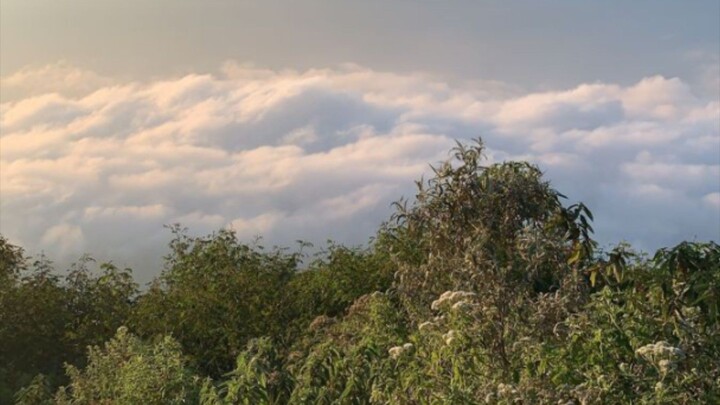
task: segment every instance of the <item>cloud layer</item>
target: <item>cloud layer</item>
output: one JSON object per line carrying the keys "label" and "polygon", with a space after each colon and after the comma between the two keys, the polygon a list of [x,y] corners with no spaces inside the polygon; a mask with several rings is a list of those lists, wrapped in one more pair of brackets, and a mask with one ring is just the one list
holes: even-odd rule
{"label": "cloud layer", "polygon": [[353,65],[305,71],[274,71],[229,63],[216,75],[191,75],[143,83],[123,83],[64,64],[24,70],[2,79],[0,167],[1,233],[26,246],[63,260],[87,251],[138,267],[141,273],[151,274],[164,249],[169,234],[161,225],[180,222],[197,234],[232,225],[244,239],[261,234],[270,242],[286,244],[300,238],[322,243],[328,237],[351,243],[363,243],[390,213],[390,201],[413,194],[413,180],[427,172],[428,164],[444,159],[454,139],[485,138],[491,160],[525,159],[539,164],[557,188],[574,200],[583,200],[595,211],[597,236],[604,242],[626,239],[648,249],[687,239],[720,239],[720,103],[694,95],[683,80],[658,76],[643,78],[630,87],[596,82],[565,90],[528,94],[503,83],[474,82],[458,88],[429,75],[380,72]]}

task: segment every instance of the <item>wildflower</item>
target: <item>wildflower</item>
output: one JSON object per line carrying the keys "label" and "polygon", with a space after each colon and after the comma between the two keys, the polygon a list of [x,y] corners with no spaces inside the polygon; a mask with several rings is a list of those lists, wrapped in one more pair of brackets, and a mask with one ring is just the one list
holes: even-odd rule
{"label": "wildflower", "polygon": [[509,384],[499,383],[497,389],[498,396],[503,397],[508,397],[517,394],[517,390],[511,385]]}
{"label": "wildflower", "polygon": [[440,307],[446,303],[449,297],[452,293],[451,291],[446,291],[437,299],[432,302],[431,307],[432,310],[436,310],[440,309]]}
{"label": "wildflower", "polygon": [[395,346],[389,349],[388,352],[391,358],[396,359],[397,359],[405,353],[408,353],[414,350],[414,345],[411,343],[405,343],[404,345],[400,346]]}
{"label": "wildflower", "polygon": [[388,352],[391,358],[395,359],[399,358],[403,351],[403,347],[399,346],[396,346],[389,349]]}
{"label": "wildflower", "polygon": [[663,376],[674,369],[677,363],[685,357],[685,353],[680,348],[674,347],[664,341],[660,341],[653,344],[649,344],[641,347],[636,350],[636,354],[644,358],[655,365],[660,373]]}
{"label": "wildflower", "polygon": [[451,330],[444,334],[443,336],[443,340],[444,338],[446,344],[449,345],[455,340],[456,336],[456,332],[455,330]]}
{"label": "wildflower", "polygon": [[473,304],[467,301],[463,300],[461,300],[452,305],[452,307],[451,307],[453,310],[462,311],[469,309],[474,306]]}
{"label": "wildflower", "polygon": [[674,368],[674,364],[672,361],[665,359],[658,361],[658,366],[662,375],[667,374],[667,372]]}
{"label": "wildflower", "polygon": [[660,341],[653,344],[649,344],[641,347],[636,350],[636,354],[637,354],[651,361],[665,359],[672,361],[677,361],[682,359],[685,355],[682,349],[672,346],[664,341]]}
{"label": "wildflower", "polygon": [[434,323],[430,321],[428,321],[421,323],[418,327],[419,331],[422,331],[426,329],[429,329],[435,325]]}
{"label": "wildflower", "polygon": [[445,291],[439,298],[432,302],[431,307],[432,310],[439,310],[446,307],[451,306],[461,300],[474,298],[477,295],[471,292],[461,291]]}

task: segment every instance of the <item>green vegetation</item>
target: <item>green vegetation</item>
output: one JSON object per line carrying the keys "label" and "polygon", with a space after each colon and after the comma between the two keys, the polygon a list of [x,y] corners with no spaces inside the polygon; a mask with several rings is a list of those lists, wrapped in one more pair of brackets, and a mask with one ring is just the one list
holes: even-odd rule
{"label": "green vegetation", "polygon": [[32,263],[21,249],[0,236],[0,403],[58,404],[467,404],[720,403],[720,246],[714,242],[687,242],[647,255],[622,244],[603,252],[591,238],[593,214],[582,204],[563,205],[564,196],[551,188],[537,168],[521,161],[482,166],[482,144],[456,147],[453,159],[435,168],[431,180],[419,182],[416,199],[398,202],[396,213],[365,249],[332,245],[303,268],[303,253],[239,242],[232,231],[220,231],[206,237],[191,237],[176,226],[163,274],[145,290],[140,290],[128,271],[103,263],[96,272],[91,258],[83,259],[62,277],[44,257]]}

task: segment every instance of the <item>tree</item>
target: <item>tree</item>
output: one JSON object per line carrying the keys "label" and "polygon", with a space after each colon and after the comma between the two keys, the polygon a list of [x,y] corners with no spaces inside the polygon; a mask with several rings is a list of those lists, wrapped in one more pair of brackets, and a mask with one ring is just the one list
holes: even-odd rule
{"label": "tree", "polygon": [[563,207],[561,200],[564,196],[550,187],[538,168],[526,162],[508,162],[482,166],[484,145],[478,140],[474,146],[457,145],[452,158],[433,169],[435,176],[428,181],[417,181],[418,191],[415,201],[409,205],[406,200],[396,203],[397,211],[390,222],[381,230],[379,247],[388,251],[399,268],[395,285],[409,312],[418,319],[426,318],[430,302],[446,290],[484,291],[489,285],[505,294],[525,293],[534,294],[557,290],[568,272],[591,256],[594,243],[590,238],[592,214],[583,204]]}
{"label": "tree", "polygon": [[111,338],[119,327],[127,323],[134,307],[134,301],[138,293],[138,285],[133,281],[131,269],[120,269],[111,263],[102,263],[99,267],[99,274],[93,274],[88,265],[96,261],[90,257],[86,256],[76,263],[70,272],[65,278],[64,284],[67,291],[67,296],[65,304],[70,312],[70,322],[66,327],[65,340],[73,353],[77,353],[77,357],[82,358],[88,346],[99,345]]}
{"label": "tree", "polygon": [[[39,373],[45,374],[54,383],[58,382],[56,377],[61,376],[63,360],[75,361],[65,344],[65,328],[72,318],[67,306],[68,298],[66,289],[62,286],[60,277],[54,272],[51,263],[42,257],[34,263],[29,273],[20,273],[20,269],[16,269],[16,281],[9,286],[5,286],[0,294],[0,402],[9,402],[16,390],[29,383]],[[21,269],[25,267],[24,262],[18,262]]]}
{"label": "tree", "polygon": [[27,265],[23,249],[10,243],[6,238],[0,235],[0,293],[14,286],[21,272],[26,269]]}
{"label": "tree", "polygon": [[[310,265],[307,269],[296,274],[288,286],[289,301],[285,307],[294,312],[295,324],[301,331],[309,325],[312,320],[321,315],[332,317],[340,316],[361,296],[378,291],[385,291],[390,287],[395,269],[388,256],[382,252],[371,248],[363,249],[354,249],[331,243],[325,254]],[[287,336],[292,340],[293,336]]]}
{"label": "tree", "polygon": [[9,402],[13,394],[21,387],[30,383],[39,374],[43,375],[43,382],[54,388],[65,381],[62,363],[83,364],[87,346],[105,342],[114,335],[116,329],[127,321],[137,289],[129,270],[120,270],[108,263],[100,265],[101,274],[90,269],[88,265],[95,262],[88,255],[76,263],[65,278],[60,275],[49,260],[42,256],[29,266],[20,249],[9,244],[0,237],[0,248],[2,252],[3,274],[7,275],[7,282],[0,287],[0,362],[0,403]]}
{"label": "tree", "polygon": [[176,236],[171,243],[171,253],[166,259],[166,268],[160,278],[139,301],[135,314],[133,324],[142,336],[171,335],[180,342],[185,352],[191,355],[204,373],[216,378],[232,369],[236,358],[243,350],[250,339],[263,336],[281,336],[290,321],[291,310],[283,306],[287,285],[297,269],[299,254],[287,254],[279,248],[265,253],[262,247],[243,244],[238,241],[233,231],[224,230],[207,237],[192,238],[184,234],[179,228],[175,228]]}

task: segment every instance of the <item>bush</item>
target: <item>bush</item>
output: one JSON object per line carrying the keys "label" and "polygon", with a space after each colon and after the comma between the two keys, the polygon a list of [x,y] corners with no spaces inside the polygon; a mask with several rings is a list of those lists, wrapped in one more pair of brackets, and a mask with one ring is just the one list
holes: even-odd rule
{"label": "bush", "polygon": [[121,327],[113,338],[101,348],[97,346],[89,348],[87,367],[80,369],[71,365],[66,365],[66,371],[70,379],[69,385],[61,388],[55,397],[57,404],[180,404],[197,402],[200,380],[192,374],[177,342],[170,337],[166,337],[153,344],[146,343],[128,332],[127,328]]}

